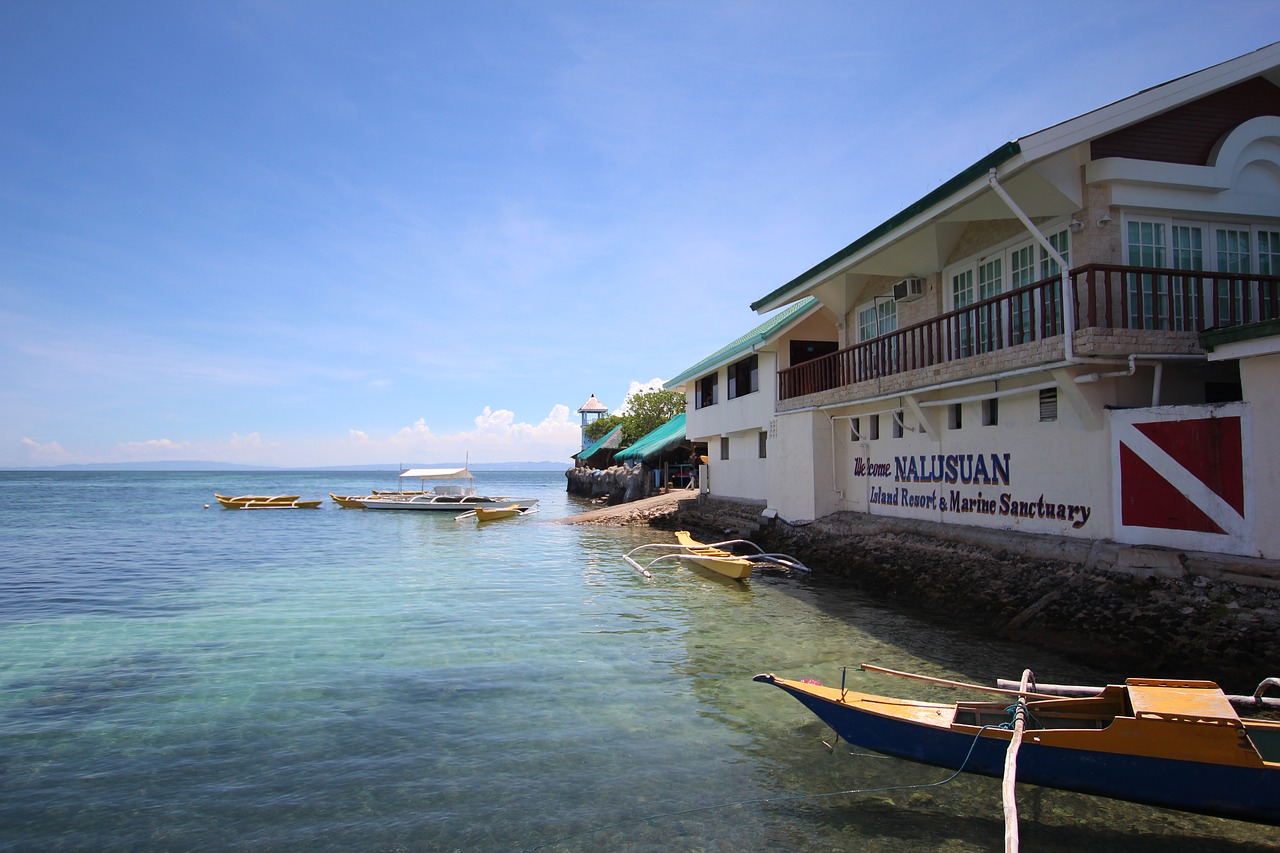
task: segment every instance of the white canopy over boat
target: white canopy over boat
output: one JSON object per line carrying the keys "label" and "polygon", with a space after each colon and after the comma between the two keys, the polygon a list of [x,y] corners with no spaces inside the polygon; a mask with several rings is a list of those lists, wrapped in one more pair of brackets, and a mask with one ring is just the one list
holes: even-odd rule
{"label": "white canopy over boat", "polygon": [[414,478],[423,480],[430,479],[473,479],[473,476],[467,467],[458,468],[418,468],[402,471],[399,476],[403,478]]}

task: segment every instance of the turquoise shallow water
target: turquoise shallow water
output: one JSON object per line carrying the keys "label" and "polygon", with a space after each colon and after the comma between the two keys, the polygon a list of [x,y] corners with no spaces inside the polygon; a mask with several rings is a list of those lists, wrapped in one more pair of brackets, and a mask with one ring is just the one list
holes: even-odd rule
{"label": "turquoise shallow water", "polygon": [[[841,665],[865,662],[976,681],[1015,676],[1030,665],[1042,681],[1099,681],[1107,677],[1042,654],[936,628],[801,577],[762,573],[742,585],[676,569],[645,581],[619,558],[637,544],[666,539],[658,530],[565,526],[552,521],[587,507],[566,496],[560,473],[479,474],[483,490],[541,498],[540,514],[482,525],[431,514],[339,510],[235,512],[219,509],[212,493],[299,493],[309,498],[392,486],[393,473],[0,473],[0,850],[529,850],[990,850],[1002,847],[999,781],[967,778],[930,790],[833,797],[814,796],[854,788],[925,783],[946,777],[939,770],[823,746],[828,731],[782,692],[750,681],[761,670],[838,682]],[[1025,787],[1020,797],[1024,849],[1231,850],[1279,848],[1272,829]],[[861,689],[951,700],[955,694],[915,683],[851,672]]]}

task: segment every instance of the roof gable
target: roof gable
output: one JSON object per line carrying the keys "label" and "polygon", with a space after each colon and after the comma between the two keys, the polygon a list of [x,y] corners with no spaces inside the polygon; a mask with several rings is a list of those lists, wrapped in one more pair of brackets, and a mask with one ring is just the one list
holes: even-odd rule
{"label": "roof gable", "polygon": [[1247,120],[1264,115],[1280,116],[1280,88],[1260,76],[1100,137],[1091,143],[1091,158],[1095,160],[1111,157],[1149,160],[1190,165],[1207,165],[1218,142],[1232,130]]}
{"label": "roof gable", "polygon": [[589,459],[598,452],[605,449],[615,449],[621,444],[622,423],[612,429],[594,443],[573,456],[573,458],[585,461]]}
{"label": "roof gable", "polygon": [[[1143,91],[1106,106],[1006,144],[838,252],[750,305],[757,312],[772,310],[806,293],[832,274],[876,256],[886,245],[925,228],[945,211],[990,191],[982,177],[998,168],[1002,181],[1033,173],[1027,166],[1042,163],[1076,146],[1102,139],[1198,102],[1259,77],[1265,85],[1280,84],[1280,41],[1258,50]],[[1233,99],[1229,96],[1200,107],[1226,104]],[[1191,147],[1196,148],[1200,140],[1192,140]]]}

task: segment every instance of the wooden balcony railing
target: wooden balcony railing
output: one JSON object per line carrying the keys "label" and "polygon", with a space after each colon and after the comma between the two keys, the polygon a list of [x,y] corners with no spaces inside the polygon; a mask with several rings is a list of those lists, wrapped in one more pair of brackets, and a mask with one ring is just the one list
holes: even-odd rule
{"label": "wooden balcony railing", "polygon": [[[1055,276],[964,307],[779,372],[779,399],[787,399],[960,359],[973,358],[1064,333],[1061,276]],[[1207,272],[1095,264],[1072,270],[1075,327],[1199,332],[1205,329],[1280,318],[1280,276]]]}

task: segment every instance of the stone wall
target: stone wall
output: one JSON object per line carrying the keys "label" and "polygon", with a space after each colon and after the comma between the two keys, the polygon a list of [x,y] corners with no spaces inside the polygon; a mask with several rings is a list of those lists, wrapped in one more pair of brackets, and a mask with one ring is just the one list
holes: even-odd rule
{"label": "stone wall", "polygon": [[597,500],[604,498],[610,505],[637,500],[654,493],[653,478],[650,469],[643,465],[631,466],[619,465],[607,469],[573,468],[566,471],[568,493]]}
{"label": "stone wall", "polygon": [[709,533],[744,535],[769,550],[794,555],[813,569],[812,583],[851,586],[893,606],[923,612],[927,618],[987,636],[999,636],[1028,644],[1028,664],[1034,668],[1035,648],[1045,648],[1110,672],[1116,677],[1168,677],[1214,679],[1230,692],[1250,693],[1264,677],[1280,676],[1280,567],[1275,562],[973,528],[842,512],[800,527],[762,516],[757,507],[705,498],[682,503],[678,515],[654,523],[684,526]]}

